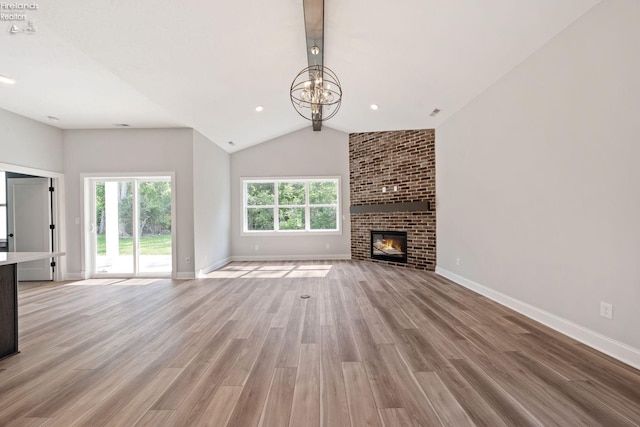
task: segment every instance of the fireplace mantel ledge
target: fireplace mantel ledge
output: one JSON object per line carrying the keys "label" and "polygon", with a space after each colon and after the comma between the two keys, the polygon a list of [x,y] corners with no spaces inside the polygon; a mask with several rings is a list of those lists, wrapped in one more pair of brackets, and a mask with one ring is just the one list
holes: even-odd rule
{"label": "fireplace mantel ledge", "polygon": [[431,205],[429,201],[421,201],[417,202],[405,202],[381,204],[364,205],[350,206],[350,213],[354,214],[361,213],[371,213],[394,212],[425,212],[431,210]]}

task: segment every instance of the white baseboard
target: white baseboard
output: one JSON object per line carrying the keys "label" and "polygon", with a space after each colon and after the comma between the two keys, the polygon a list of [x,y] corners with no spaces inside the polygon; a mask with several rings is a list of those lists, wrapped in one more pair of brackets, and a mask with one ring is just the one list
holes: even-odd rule
{"label": "white baseboard", "polygon": [[310,260],[346,260],[351,259],[351,254],[323,254],[321,255],[275,255],[253,256],[232,256],[231,261],[287,261]]}
{"label": "white baseboard", "polygon": [[[86,279],[83,273],[69,273],[67,272],[64,279],[69,281],[74,280],[78,281]],[[176,275],[176,279],[183,280],[188,280],[196,278],[195,273],[191,272],[178,272]],[[150,277],[155,277],[153,276],[147,276]]]}
{"label": "white baseboard", "polygon": [[640,369],[640,350],[589,329],[553,314],[477,283],[442,268],[436,267],[436,273],[520,313],[545,325],[584,344],[610,356],[637,369]]}
{"label": "white baseboard", "polygon": [[204,277],[207,274],[224,266],[232,262],[231,256],[226,258],[217,262],[198,270],[197,277],[200,278]]}

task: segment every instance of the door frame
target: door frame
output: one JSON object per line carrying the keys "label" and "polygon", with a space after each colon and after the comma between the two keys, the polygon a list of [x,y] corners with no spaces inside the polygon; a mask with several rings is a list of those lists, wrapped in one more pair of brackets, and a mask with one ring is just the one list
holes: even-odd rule
{"label": "door frame", "polygon": [[[6,178],[7,188],[7,205],[11,207],[7,211],[8,232],[13,233],[14,237],[8,238],[8,252],[17,251],[16,245],[22,252],[29,251],[24,249],[23,233],[27,234],[38,229],[38,246],[42,243],[46,243],[43,251],[52,251],[53,237],[53,230],[49,227],[54,223],[52,219],[53,214],[51,202],[54,194],[50,191],[51,179],[46,177],[37,177],[30,175],[28,176]],[[17,264],[18,281],[49,281],[53,280],[54,265],[51,264],[51,258]],[[27,215],[29,211],[24,211],[24,206],[17,202],[16,194],[20,194],[24,185],[37,189],[38,198],[44,211],[38,212],[44,215],[43,222],[29,220],[25,221],[16,219]],[[20,215],[15,214],[20,208]],[[45,235],[40,234],[43,230]],[[30,241],[27,246],[34,242]],[[44,237],[44,241],[40,241]]]}
{"label": "door frame", "polygon": [[[93,218],[92,212],[93,208],[93,182],[100,180],[132,180],[146,178],[152,179],[162,177],[169,177],[171,186],[171,228],[172,250],[172,269],[170,277],[175,280],[177,276],[177,233],[176,226],[177,222],[176,217],[176,193],[175,172],[133,172],[129,173],[87,173],[81,174],[81,183],[82,187],[81,202],[82,206],[81,219],[81,275],[82,279],[88,279],[94,277],[108,277],[105,275],[97,275],[93,273],[94,269],[93,260],[92,222]],[[116,274],[107,275],[109,277],[167,277],[166,273],[156,275],[148,273],[132,276],[133,273],[120,275]]]}
{"label": "door frame", "polygon": [[[52,215],[52,220],[56,227],[53,231],[53,246],[54,252],[66,252],[66,216],[64,200],[65,200],[65,185],[64,174],[56,172],[28,167],[4,163],[0,163],[0,169],[4,171],[47,178],[52,179],[54,188],[52,200],[53,204]],[[56,259],[56,267],[53,276],[53,281],[62,281],[66,279],[67,273],[67,263],[66,256],[61,256]]]}

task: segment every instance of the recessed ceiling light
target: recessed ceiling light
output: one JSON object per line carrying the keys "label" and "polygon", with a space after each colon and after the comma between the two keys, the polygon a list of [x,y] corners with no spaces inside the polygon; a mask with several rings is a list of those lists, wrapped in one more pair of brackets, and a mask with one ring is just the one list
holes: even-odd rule
{"label": "recessed ceiling light", "polygon": [[6,76],[2,75],[0,75],[0,82],[6,84],[11,85],[15,84],[15,80]]}
{"label": "recessed ceiling light", "polygon": [[50,121],[57,122],[61,120],[57,117],[53,116],[47,116],[47,117]]}
{"label": "recessed ceiling light", "polygon": [[370,108],[373,110],[378,110],[379,108],[380,107],[376,104],[371,104]]}
{"label": "recessed ceiling light", "polygon": [[123,123],[114,123],[114,126],[119,127],[129,127],[130,125],[131,124]]}
{"label": "recessed ceiling light", "polygon": [[430,114],[431,117],[435,117],[441,110],[437,108],[435,108]]}
{"label": "recessed ceiling light", "polygon": [[263,106],[259,105],[255,108],[256,112],[259,112],[263,111],[264,107],[263,109]]}

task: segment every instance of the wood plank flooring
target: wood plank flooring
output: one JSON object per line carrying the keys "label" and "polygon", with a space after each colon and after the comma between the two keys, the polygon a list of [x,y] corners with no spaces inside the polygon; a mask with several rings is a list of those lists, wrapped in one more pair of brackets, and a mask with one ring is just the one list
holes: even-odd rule
{"label": "wood plank flooring", "polygon": [[640,372],[431,273],[360,261],[309,262],[233,263],[203,279],[187,281],[155,280],[100,280],[20,286],[20,354],[0,362],[0,426],[330,426],[640,426]]}

